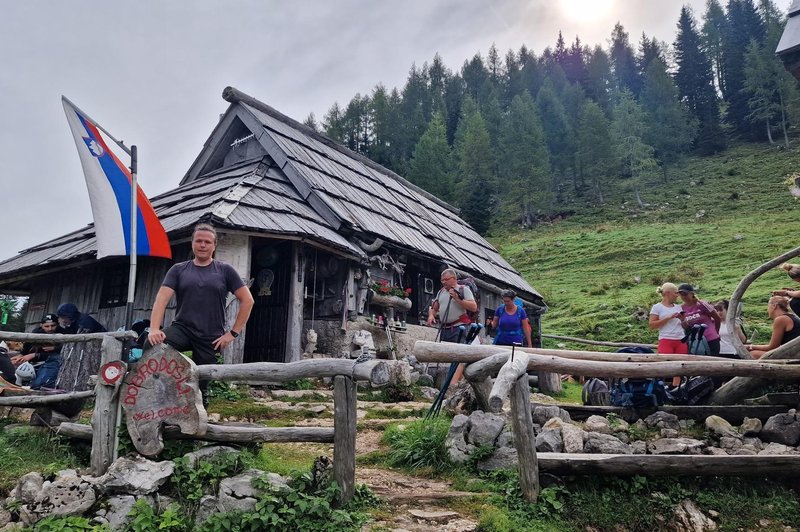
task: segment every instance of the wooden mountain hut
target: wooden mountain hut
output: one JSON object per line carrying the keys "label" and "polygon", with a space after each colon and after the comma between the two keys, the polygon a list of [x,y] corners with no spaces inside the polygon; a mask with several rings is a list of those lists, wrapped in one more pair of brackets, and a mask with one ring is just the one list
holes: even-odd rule
{"label": "wooden mountain hut", "polygon": [[[233,265],[250,284],[256,303],[245,332],[224,354],[227,362],[292,361],[301,358],[308,328],[318,331],[318,353],[347,354],[354,331],[368,330],[387,343],[386,332],[367,323],[374,314],[408,323],[404,339],[433,338],[436,330],[422,326],[431,299],[438,289],[440,271],[447,265],[475,278],[481,290],[481,315],[488,319],[500,303],[499,292],[507,287],[517,291],[531,313],[535,332],[545,305],[540,295],[499,254],[460,217],[456,209],[381,166],[229,86],[222,94],[229,106],[177,188],[153,198],[152,203],[169,236],[175,262],[190,259],[190,234],[198,222],[211,222],[219,231],[217,258]],[[0,264],[0,292],[30,296],[26,322],[32,327],[44,312],[53,312],[60,303],[72,302],[112,330],[123,325],[128,277],[127,257],[96,258],[94,228],[89,226],[25,250]],[[149,318],[153,298],[171,261],[144,257],[139,260],[134,319]],[[405,302],[370,296],[370,287],[381,281],[412,290]],[[228,316],[234,317],[237,303],[233,297]],[[168,324],[175,310],[170,308],[165,319]]]}

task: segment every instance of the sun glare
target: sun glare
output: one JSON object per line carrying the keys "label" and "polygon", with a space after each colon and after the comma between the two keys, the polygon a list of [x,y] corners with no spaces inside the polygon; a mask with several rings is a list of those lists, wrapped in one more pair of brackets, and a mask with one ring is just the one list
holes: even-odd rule
{"label": "sun glare", "polygon": [[560,0],[561,9],[565,16],[572,21],[579,23],[589,23],[597,21],[606,16],[614,5],[614,0]]}

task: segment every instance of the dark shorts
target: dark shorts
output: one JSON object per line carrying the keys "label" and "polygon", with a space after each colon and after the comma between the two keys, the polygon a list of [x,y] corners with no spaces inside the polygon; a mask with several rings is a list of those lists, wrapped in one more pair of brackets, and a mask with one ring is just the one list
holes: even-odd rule
{"label": "dark shorts", "polygon": [[[180,352],[191,351],[193,362],[197,365],[217,364],[217,352],[214,348],[211,340],[205,339],[198,336],[193,333],[187,328],[179,324],[174,323],[163,330],[166,336],[165,342]],[[146,341],[144,349],[151,347],[150,343]]]}
{"label": "dark shorts", "polygon": [[440,340],[441,342],[462,343],[465,341],[467,333],[469,329],[469,324],[461,324],[465,326],[463,333],[457,324],[455,327],[450,327],[446,326],[442,328],[441,333]]}

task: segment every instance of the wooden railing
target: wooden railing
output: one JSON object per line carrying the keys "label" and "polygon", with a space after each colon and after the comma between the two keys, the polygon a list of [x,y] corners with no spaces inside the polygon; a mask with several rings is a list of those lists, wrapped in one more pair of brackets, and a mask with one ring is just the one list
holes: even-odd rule
{"label": "wooden railing", "polygon": [[[147,351],[139,362],[129,366],[121,361],[122,339],[131,337],[132,332],[77,336],[0,333],[3,339],[48,342],[71,342],[77,339],[94,341],[102,340],[100,373],[94,390],[42,396],[32,395],[0,398],[0,405],[34,407],[78,398],[95,397],[91,426],[64,422],[54,429],[61,435],[92,440],[91,467],[93,476],[104,474],[117,455],[119,422],[124,405],[127,427],[134,445],[141,454],[154,457],[163,448],[162,437],[232,443],[269,442],[332,442],[334,447],[334,477],[341,490],[340,498],[343,503],[352,500],[355,487],[356,381],[368,381],[375,387],[387,384],[390,378],[389,366],[385,361],[371,360],[359,363],[344,359],[317,359],[288,363],[260,363],[196,366],[191,360],[163,343]],[[298,379],[330,377],[334,383],[334,427],[268,427],[207,424],[207,415],[200,401],[199,380],[215,380],[256,384],[278,384]],[[143,386],[141,379],[150,378],[157,386]],[[162,385],[166,381],[176,384],[171,389]],[[180,397],[180,406],[175,406],[174,399]]]}
{"label": "wooden railing", "polygon": [[539,470],[560,474],[671,475],[796,475],[800,470],[800,456],[601,455],[591,454],[536,453],[527,371],[545,371],[582,376],[642,378],[703,375],[710,376],[735,376],[777,379],[800,379],[800,366],[779,361],[730,360],[692,355],[647,355],[540,349],[516,349],[513,358],[509,349],[501,346],[473,346],[417,341],[413,353],[419,362],[457,362],[468,363],[463,375],[473,385],[478,401],[487,412],[499,412],[509,395],[514,443],[518,456],[521,488],[526,499],[534,503],[539,493]]}

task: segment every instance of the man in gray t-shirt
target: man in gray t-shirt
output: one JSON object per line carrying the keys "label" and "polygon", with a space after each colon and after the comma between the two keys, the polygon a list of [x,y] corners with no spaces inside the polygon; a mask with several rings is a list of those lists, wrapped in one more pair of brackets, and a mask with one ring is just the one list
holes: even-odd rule
{"label": "man in gray t-shirt", "polygon": [[[242,330],[249,317],[254,301],[249,289],[230,265],[214,260],[213,255],[216,245],[216,232],[209,224],[199,224],[194,230],[192,237],[193,260],[173,265],[168,272],[156,296],[150,319],[150,328],[146,348],[165,341],[179,351],[191,350],[194,362],[199,365],[216,363],[216,353],[232,343]],[[231,329],[225,332],[225,302],[230,291],[240,302],[238,314]],[[170,326],[162,330],[164,316],[167,305],[174,295],[177,300],[177,310],[175,318]],[[207,382],[201,382],[201,389],[205,404]]]}
{"label": "man in gray t-shirt", "polygon": [[442,325],[440,340],[444,342],[457,342],[459,335],[459,325],[469,325],[470,321],[467,311],[473,312],[477,311],[477,304],[471,290],[466,286],[459,286],[457,282],[457,275],[455,270],[447,268],[441,274],[442,287],[430,308],[427,323],[430,327],[434,325],[437,315]]}

